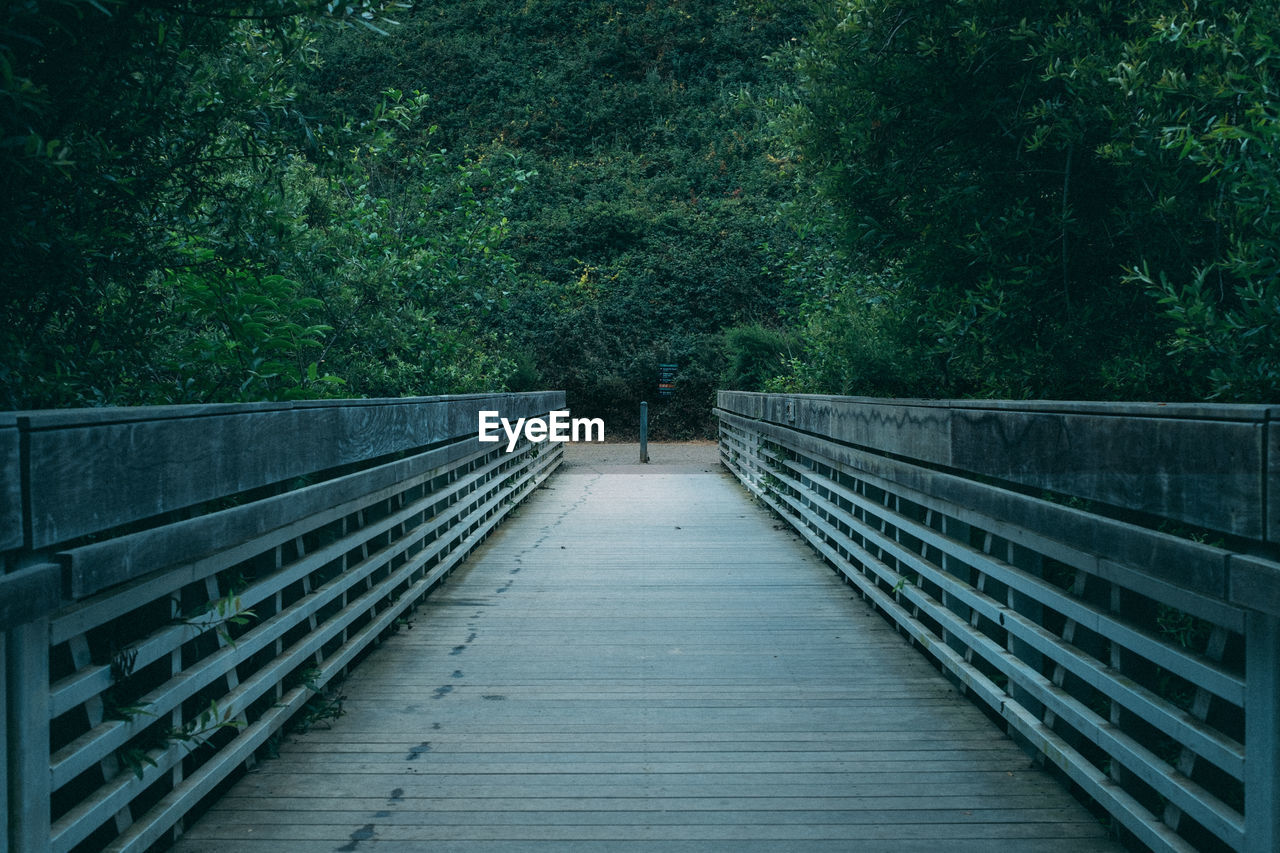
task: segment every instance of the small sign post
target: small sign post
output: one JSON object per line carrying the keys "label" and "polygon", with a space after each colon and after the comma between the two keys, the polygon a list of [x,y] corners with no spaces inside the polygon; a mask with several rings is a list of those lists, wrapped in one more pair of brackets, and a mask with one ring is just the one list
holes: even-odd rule
{"label": "small sign post", "polygon": [[673,363],[658,364],[658,392],[661,397],[667,397],[672,396],[674,389],[674,380],[678,369],[678,365]]}

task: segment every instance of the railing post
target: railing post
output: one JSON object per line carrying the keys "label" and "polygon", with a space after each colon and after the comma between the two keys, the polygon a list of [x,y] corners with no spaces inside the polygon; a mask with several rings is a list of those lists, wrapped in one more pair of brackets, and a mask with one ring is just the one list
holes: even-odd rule
{"label": "railing post", "polygon": [[47,616],[11,629],[5,646],[7,678],[5,694],[9,812],[9,849],[15,853],[35,853],[49,849],[51,824],[50,803],[49,679],[49,629]]}
{"label": "railing post", "polygon": [[649,460],[647,450],[648,426],[647,422],[648,418],[648,413],[647,402],[643,401],[640,404],[639,448],[639,461],[646,464]]}
{"label": "railing post", "polygon": [[1280,618],[1266,613],[1247,610],[1246,621],[1245,791],[1245,853],[1268,853],[1280,849]]}
{"label": "railing post", "polygon": [[8,667],[6,655],[8,631],[0,629],[0,768],[5,769],[0,779],[0,804],[3,808],[0,812],[0,853],[6,853],[9,849],[9,813],[13,810],[9,800],[8,731]]}

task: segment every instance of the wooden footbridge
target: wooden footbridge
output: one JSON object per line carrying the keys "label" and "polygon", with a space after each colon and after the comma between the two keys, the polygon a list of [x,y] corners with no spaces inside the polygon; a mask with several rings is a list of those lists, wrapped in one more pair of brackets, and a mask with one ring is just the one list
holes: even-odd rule
{"label": "wooden footbridge", "polygon": [[1280,569],[1276,561],[1280,438],[1268,407],[906,402],[720,392],[720,444],[653,446],[645,465],[632,445],[522,444],[511,452],[475,441],[478,411],[530,418],[564,407],[559,393],[330,403],[19,413],[0,423],[6,570],[0,577],[5,839],[9,851],[800,851],[1275,850],[1278,844]]}

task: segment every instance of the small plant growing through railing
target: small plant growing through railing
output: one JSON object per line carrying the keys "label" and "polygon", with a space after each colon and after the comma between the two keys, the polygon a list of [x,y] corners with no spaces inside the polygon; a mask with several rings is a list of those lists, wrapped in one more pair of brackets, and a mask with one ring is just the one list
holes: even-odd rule
{"label": "small plant growing through railing", "polygon": [[1162,667],[1157,666],[1154,670],[1155,676],[1156,693],[1163,698],[1184,710],[1190,710],[1193,706],[1195,695],[1195,689],[1186,680]]}
{"label": "small plant growing through railing", "polygon": [[[153,723],[145,726],[140,734],[115,752],[120,763],[141,779],[149,766],[157,766],[156,757],[166,751],[175,743],[183,744],[190,750],[196,749],[218,731],[243,726],[243,721],[219,707],[215,699],[194,717],[179,725],[166,728]],[[102,692],[104,717],[132,722],[141,716],[158,717],[140,697],[148,690],[145,678],[136,671],[138,652],[136,648],[126,647],[114,651],[110,659],[111,687]],[[245,580],[237,578],[229,595],[209,601],[196,613],[175,618],[175,622],[197,628],[201,634],[213,629],[225,644],[235,646],[230,626],[247,625],[257,614],[243,606],[240,595]]]}
{"label": "small plant growing through railing", "polygon": [[254,609],[243,607],[241,595],[247,585],[243,577],[237,577],[231,584],[230,591],[224,596],[208,601],[196,612],[184,617],[179,617],[180,623],[197,628],[201,631],[215,630],[218,636],[226,645],[235,647],[235,639],[232,634],[231,626],[245,626],[258,617]]}
{"label": "small plant growing through railing", "polygon": [[327,724],[345,715],[344,703],[347,697],[336,685],[321,685],[318,680],[321,673],[317,668],[308,668],[298,674],[299,684],[309,690],[312,694],[300,710],[292,725],[293,731],[306,732],[320,724]]}
{"label": "small plant growing through railing", "polygon": [[1156,623],[1161,633],[1176,642],[1183,648],[1204,651],[1213,629],[1213,624],[1174,607],[1157,603]]}
{"label": "small plant growing through railing", "polygon": [[126,648],[117,651],[112,656],[109,670],[112,681],[116,683],[122,682],[132,674],[136,663],[137,655],[137,650],[132,648]]}
{"label": "small plant growing through railing", "polygon": [[[117,758],[140,779],[144,776],[147,767],[154,767],[158,765],[153,753],[166,751],[173,743],[180,743],[190,752],[206,743],[213,733],[227,729],[238,729],[244,724],[241,720],[234,717],[232,711],[219,708],[215,700],[211,700],[208,706],[195,717],[179,726],[159,730],[151,736],[149,743],[117,750]],[[149,711],[135,709],[135,715],[139,713],[151,715]]]}
{"label": "small plant growing through railing", "polygon": [[762,488],[769,494],[775,496],[781,495],[786,487],[786,484],[778,477],[771,473],[765,475],[761,480]]}
{"label": "small plant growing through railing", "polygon": [[138,652],[132,648],[126,648],[117,651],[112,655],[109,670],[113,686],[103,692],[102,697],[105,717],[112,719],[131,720],[140,713],[144,713],[142,707],[135,704],[137,697],[127,697],[123,684],[133,674]]}
{"label": "small plant growing through railing", "polygon": [[509,491],[518,484],[519,478],[517,474],[511,474],[504,478],[499,485],[499,489],[508,492],[500,499],[500,504],[504,506],[508,506],[515,503],[515,496]]}

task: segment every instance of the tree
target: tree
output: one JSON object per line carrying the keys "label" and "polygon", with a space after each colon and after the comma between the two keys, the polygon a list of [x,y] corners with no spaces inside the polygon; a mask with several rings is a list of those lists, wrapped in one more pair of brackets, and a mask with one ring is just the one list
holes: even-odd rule
{"label": "tree", "polygon": [[[1129,280],[1147,286],[1174,325],[1171,349],[1196,377],[1198,393],[1226,401],[1274,402],[1280,399],[1280,218],[1275,209],[1280,197],[1280,59],[1280,21],[1268,4],[1242,9],[1223,3],[1198,3],[1157,16],[1143,35],[1127,44],[1115,78],[1128,107],[1124,117],[1141,132],[1135,145],[1106,152],[1124,168],[1133,169],[1141,159],[1170,164],[1160,194],[1150,199],[1164,216],[1179,214],[1202,224],[1200,251],[1183,264],[1171,267],[1144,253],[1133,263]],[[1192,199],[1195,205],[1170,211],[1178,199]],[[1185,225],[1174,238],[1185,237]]]}
{"label": "tree", "polygon": [[[0,304],[8,321],[0,335],[0,374],[9,406],[227,401],[326,396],[448,393],[498,387],[512,366],[503,341],[483,327],[507,284],[511,261],[498,249],[506,234],[501,212],[524,176],[493,180],[484,169],[398,143],[395,135],[429,136],[426,96],[388,91],[357,120],[304,114],[295,93],[304,72],[318,62],[315,27],[324,20],[361,22],[376,30],[384,3],[261,2],[176,5],[124,0],[104,3],[66,1],[11,5],[5,20],[5,85],[11,104],[0,165],[9,201],[0,217],[8,262],[0,268]],[[478,196],[479,184],[493,184],[495,191]]]}
{"label": "tree", "polygon": [[[386,4],[363,0],[341,5],[314,0],[246,2],[166,3],[137,0],[24,0],[8,4],[0,21],[0,96],[8,103],[0,113],[0,241],[6,261],[0,265],[0,375],[7,407],[141,401],[135,379],[142,367],[155,362],[167,329],[162,294],[146,282],[160,270],[179,267],[196,257],[185,248],[217,211],[220,234],[233,233],[235,219],[292,148],[318,144],[312,127],[294,106],[291,68],[312,58],[312,23],[321,18],[359,21],[374,27]],[[252,172],[257,180],[238,183],[223,179],[232,168]]]}
{"label": "tree", "polygon": [[[1115,5],[994,0],[966,3],[847,0],[829,4],[796,58],[804,81],[796,142],[837,212],[844,247],[872,268],[894,268],[897,294],[915,325],[912,357],[927,360],[944,393],[1011,396],[1192,398],[1243,386],[1254,399],[1274,397],[1277,386],[1225,374],[1266,375],[1262,356],[1225,355],[1226,338],[1205,332],[1211,326],[1255,330],[1256,351],[1275,350],[1262,269],[1227,280],[1215,294],[1196,284],[1210,271],[1243,273],[1247,265],[1228,260],[1228,246],[1255,246],[1254,235],[1270,232],[1263,200],[1270,193],[1265,139],[1274,123],[1274,15],[1232,12],[1225,3]],[[1251,200],[1239,217],[1223,216],[1233,194]],[[1218,115],[1252,117],[1247,128]],[[1251,153],[1238,132],[1256,138]],[[1181,315],[1183,333],[1168,321]]]}
{"label": "tree", "polygon": [[[385,87],[431,92],[434,133],[421,147],[448,148],[450,161],[471,160],[490,170],[495,186],[523,171],[526,187],[505,210],[517,277],[492,322],[530,362],[525,367],[550,387],[565,388],[576,413],[633,423],[639,400],[650,399],[653,428],[662,435],[706,434],[714,429],[711,413],[725,327],[758,322],[775,326],[785,294],[771,247],[789,239],[776,214],[777,205],[795,194],[794,184],[769,157],[758,131],[771,119],[766,101],[791,71],[767,67],[760,58],[802,27],[804,0],[747,3],[714,0],[649,3],[638,0],[607,2],[465,0],[420,3],[388,40],[355,30],[326,36],[320,50],[326,61],[310,79],[304,99],[313,111],[363,112]],[[681,364],[675,396],[654,401],[658,362]]]}

